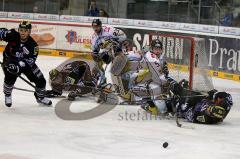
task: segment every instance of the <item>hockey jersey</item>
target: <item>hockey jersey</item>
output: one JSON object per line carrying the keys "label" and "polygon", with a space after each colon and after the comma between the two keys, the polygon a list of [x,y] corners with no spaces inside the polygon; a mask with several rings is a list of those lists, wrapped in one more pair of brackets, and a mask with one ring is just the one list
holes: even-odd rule
{"label": "hockey jersey", "polygon": [[104,43],[109,40],[111,41],[113,40],[119,42],[121,42],[125,40],[126,39],[126,35],[122,30],[114,28],[115,27],[107,26],[103,26],[102,31],[98,34],[94,33],[94,35],[93,35],[91,43],[92,43],[92,50],[94,53],[98,53],[100,50],[100,46]]}
{"label": "hockey jersey", "polygon": [[8,42],[3,53],[3,59],[4,63],[13,62],[19,63],[17,62],[22,61],[23,61],[29,65],[30,67],[34,65],[39,51],[38,45],[32,37],[30,36],[26,42],[21,42],[20,38],[20,34],[13,29],[9,30],[5,29],[6,28],[1,28],[0,31],[0,40],[4,40],[4,41]]}
{"label": "hockey jersey", "polygon": [[144,56],[143,61],[142,59],[142,64],[141,64],[143,68],[148,68],[151,74],[152,78],[153,81],[157,83],[162,84],[166,83],[166,79],[165,79],[163,74],[162,71],[164,64],[165,60],[162,54],[159,58],[158,56],[153,53],[149,51],[145,53]]}

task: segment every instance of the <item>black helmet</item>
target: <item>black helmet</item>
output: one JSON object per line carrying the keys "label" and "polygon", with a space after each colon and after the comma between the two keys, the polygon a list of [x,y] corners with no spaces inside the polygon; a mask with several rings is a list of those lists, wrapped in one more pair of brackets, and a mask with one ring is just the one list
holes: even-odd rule
{"label": "black helmet", "polygon": [[157,47],[161,49],[162,49],[163,46],[161,41],[158,39],[154,39],[156,40],[152,40],[151,44],[151,48]]}
{"label": "black helmet", "polygon": [[30,22],[28,21],[23,21],[19,24],[19,28],[32,29],[32,26]]}
{"label": "black helmet", "polygon": [[100,19],[94,19],[92,22],[92,27],[93,25],[97,26],[101,26],[102,25],[102,21],[101,23]]}
{"label": "black helmet", "polygon": [[222,98],[226,100],[229,104],[230,105],[232,106],[233,104],[232,100],[232,96],[229,94],[225,92],[217,92],[213,95],[213,99],[216,100],[218,99],[216,98]]}

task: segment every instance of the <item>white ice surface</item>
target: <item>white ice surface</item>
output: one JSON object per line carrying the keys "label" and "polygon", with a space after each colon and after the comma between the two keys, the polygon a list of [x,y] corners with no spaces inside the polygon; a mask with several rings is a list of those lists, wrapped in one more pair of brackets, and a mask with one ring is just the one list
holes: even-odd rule
{"label": "white ice surface", "polygon": [[[13,95],[13,105],[11,109],[4,106],[4,95],[0,90],[0,159],[100,159],[126,159],[124,158],[138,159],[142,158],[147,159],[157,158],[162,159],[240,159],[240,118],[239,108],[240,96],[240,83],[232,81],[219,79],[213,79],[216,88],[220,90],[227,90],[232,94],[234,102],[234,106],[224,122],[218,125],[201,125],[183,122],[184,125],[194,127],[194,129],[178,128],[173,120],[146,120],[135,116],[131,116],[133,120],[130,120],[129,114],[137,114],[140,109],[136,106],[118,106],[111,111],[103,115],[93,119],[84,121],[66,121],[59,118],[55,115],[54,107],[44,107],[38,105],[35,100],[34,96],[30,93],[14,90]],[[66,59],[64,58],[40,56],[37,62],[39,66],[44,73],[48,80],[48,72]],[[95,103],[86,97],[86,98],[77,101],[72,105],[72,109],[78,112],[95,106]],[[18,78],[16,85],[18,87],[32,89]],[[3,84],[3,72],[0,70],[0,83]],[[170,145],[165,149],[161,146],[166,141]],[[53,106],[57,103],[60,99],[53,99]]]}

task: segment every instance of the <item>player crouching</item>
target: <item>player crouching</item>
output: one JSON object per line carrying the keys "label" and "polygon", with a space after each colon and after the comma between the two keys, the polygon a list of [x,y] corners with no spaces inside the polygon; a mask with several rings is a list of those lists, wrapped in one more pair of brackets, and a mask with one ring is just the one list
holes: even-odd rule
{"label": "player crouching", "polygon": [[50,82],[52,89],[53,90],[48,90],[46,94],[49,97],[54,97],[59,96],[61,95],[63,91],[71,91],[68,95],[68,99],[71,100],[75,100],[76,97],[84,95],[92,92],[94,89],[96,85],[96,79],[93,78],[91,73],[90,68],[87,62],[82,61],[78,59],[69,59],[71,60],[65,62],[55,69],[51,70],[49,73],[50,78]]}

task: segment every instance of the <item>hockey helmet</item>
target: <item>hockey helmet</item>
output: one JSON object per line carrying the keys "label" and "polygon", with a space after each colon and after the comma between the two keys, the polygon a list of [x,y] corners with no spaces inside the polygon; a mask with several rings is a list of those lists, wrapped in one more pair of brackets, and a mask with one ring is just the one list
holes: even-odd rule
{"label": "hockey helmet", "polygon": [[94,19],[92,22],[92,26],[101,26],[102,24],[101,20],[99,19]]}
{"label": "hockey helmet", "polygon": [[154,39],[156,40],[152,40],[151,44],[151,48],[158,48],[162,49],[163,46],[161,41],[158,39]]}
{"label": "hockey helmet", "polygon": [[223,92],[216,92],[213,96],[214,101],[216,101],[220,98],[220,101],[223,101],[221,99],[224,99],[231,107],[233,104],[232,97],[229,93]]}
{"label": "hockey helmet", "polygon": [[28,21],[23,21],[19,24],[19,28],[32,29],[32,26],[30,22]]}

